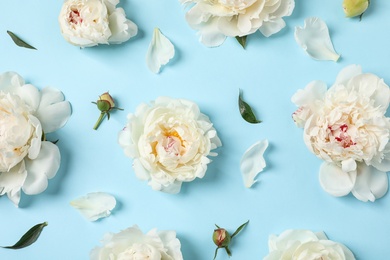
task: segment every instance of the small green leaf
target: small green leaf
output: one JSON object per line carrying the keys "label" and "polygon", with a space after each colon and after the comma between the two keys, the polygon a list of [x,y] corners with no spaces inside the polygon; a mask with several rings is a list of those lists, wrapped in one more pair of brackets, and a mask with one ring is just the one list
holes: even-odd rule
{"label": "small green leaf", "polygon": [[242,93],[240,89],[239,96],[239,107],[240,113],[243,119],[250,123],[254,124],[261,123],[261,121],[257,119],[253,112],[251,108],[246,102],[242,100]]}
{"label": "small green leaf", "polygon": [[48,223],[47,222],[43,222],[43,223],[35,225],[22,236],[18,242],[12,246],[6,246],[2,248],[11,249],[20,249],[28,246],[32,244],[37,240],[41,233],[44,227],[48,225]]}
{"label": "small green leaf", "polygon": [[243,48],[245,49],[246,45],[246,41],[247,37],[246,35],[244,36],[237,36],[235,37],[236,39]]}
{"label": "small green leaf", "polygon": [[16,35],[12,32],[11,31],[7,31],[7,32],[10,36],[14,42],[17,46],[27,48],[36,50],[36,48],[34,47],[22,40]]}
{"label": "small green leaf", "polygon": [[249,222],[249,220],[243,224],[237,228],[237,230],[231,235],[231,239],[232,238],[240,232]]}

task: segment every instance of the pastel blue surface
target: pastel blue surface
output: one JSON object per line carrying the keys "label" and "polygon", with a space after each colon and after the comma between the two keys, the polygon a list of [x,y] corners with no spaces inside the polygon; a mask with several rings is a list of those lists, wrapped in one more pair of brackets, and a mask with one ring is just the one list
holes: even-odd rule
{"label": "pastel blue surface", "polygon": [[[336,199],[323,191],[318,182],[318,172],[321,161],[308,151],[302,139],[302,129],[297,128],[290,117],[296,106],[289,100],[293,94],[312,80],[322,80],[331,85],[340,69],[351,64],[361,64],[364,72],[377,74],[390,84],[390,0],[374,0],[362,20],[345,18],[340,1],[298,0],[292,16],[285,19],[287,26],[278,34],[266,39],[259,33],[249,36],[246,51],[233,39],[229,39],[219,48],[207,48],[200,43],[196,34],[185,21],[185,11],[177,0],[122,0],[120,6],[124,8],[128,17],[139,26],[139,35],[124,44],[81,49],[67,43],[61,36],[57,19],[63,1],[36,0],[24,1],[3,1],[0,19],[0,72],[14,71],[39,88],[51,86],[61,89],[72,105],[73,113],[66,126],[49,137],[58,141],[62,157],[61,168],[44,193],[34,196],[22,196],[20,207],[16,208],[4,195],[0,200],[0,245],[10,245],[17,241],[26,230],[35,224],[45,221],[49,223],[36,243],[28,248],[16,251],[0,249],[0,259],[89,259],[89,251],[99,244],[105,232],[116,232],[136,224],[145,232],[153,228],[176,231],[181,242],[184,260],[212,260],[215,248],[211,238],[215,223],[231,231],[247,220],[250,224],[232,243],[232,259],[261,259],[268,254],[268,236],[289,229],[309,229],[315,231],[325,231],[330,239],[343,243],[361,260],[387,259],[390,254],[390,194],[372,203],[364,203],[351,196]],[[127,113],[134,112],[139,103],[151,101],[162,95],[193,100],[210,117],[223,143],[203,179],[183,184],[180,194],[172,195],[154,191],[144,182],[137,179],[131,166],[133,161],[126,157],[117,142],[117,135],[125,124]],[[294,40],[294,26],[303,26],[304,18],[317,15],[327,23],[335,48],[342,56],[339,62],[316,61],[307,56]],[[95,190],[114,194],[119,204],[111,216],[96,222],[87,222],[68,202]],[[271,144],[266,153],[267,168],[258,177],[259,182],[250,189],[244,187],[239,168],[240,159],[245,150],[255,142],[267,138]],[[155,27],[160,28],[176,47],[176,57],[157,76],[146,68],[145,55]],[[98,131],[91,130],[100,112],[90,103],[108,89],[123,110],[112,113],[110,120],[103,122]],[[252,125],[244,121],[238,112],[237,101],[239,88],[243,90],[244,99],[251,105],[263,123]],[[35,51],[17,47],[7,35],[6,30],[13,31],[39,50]],[[229,259],[222,249],[216,259]]]}

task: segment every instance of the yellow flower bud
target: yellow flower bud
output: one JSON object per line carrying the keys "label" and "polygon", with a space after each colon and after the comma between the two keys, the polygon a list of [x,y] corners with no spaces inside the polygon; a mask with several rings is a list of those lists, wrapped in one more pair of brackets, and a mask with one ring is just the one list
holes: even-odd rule
{"label": "yellow flower bud", "polygon": [[343,3],[343,8],[346,15],[346,17],[353,17],[361,15],[365,12],[369,5],[369,0],[344,0]]}
{"label": "yellow flower bud", "polygon": [[106,101],[110,104],[110,108],[111,108],[115,107],[115,103],[111,95],[107,92],[103,93],[101,96],[100,94],[99,100],[102,101]]}

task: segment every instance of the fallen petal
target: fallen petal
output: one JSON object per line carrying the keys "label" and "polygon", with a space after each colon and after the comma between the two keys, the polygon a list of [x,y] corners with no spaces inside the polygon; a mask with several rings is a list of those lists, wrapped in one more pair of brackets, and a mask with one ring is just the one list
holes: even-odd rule
{"label": "fallen petal", "polygon": [[268,140],[265,139],[257,142],[251,146],[248,150],[246,150],[241,160],[240,164],[240,168],[244,182],[245,186],[249,188],[256,182],[255,179],[258,174],[266,167],[266,163],[264,159],[263,155],[265,151],[268,146]]}
{"label": "fallen petal", "polygon": [[158,28],[155,28],[153,35],[152,40],[149,46],[146,57],[146,62],[149,69],[154,73],[159,73],[161,66],[167,64],[169,60],[173,58],[175,53],[174,47],[170,40],[164,36]]}
{"label": "fallen petal", "polygon": [[305,18],[304,27],[295,27],[295,39],[298,44],[305,50],[308,55],[317,60],[331,60],[336,61],[339,59],[340,55],[336,53],[334,49],[329,35],[329,31],[326,23],[317,17],[311,17],[306,19]]}
{"label": "fallen petal", "polygon": [[98,219],[109,216],[116,205],[116,200],[112,195],[102,192],[96,192],[92,193],[89,193],[85,196],[81,197],[70,202],[70,205],[79,210],[82,215],[89,221],[95,221]]}

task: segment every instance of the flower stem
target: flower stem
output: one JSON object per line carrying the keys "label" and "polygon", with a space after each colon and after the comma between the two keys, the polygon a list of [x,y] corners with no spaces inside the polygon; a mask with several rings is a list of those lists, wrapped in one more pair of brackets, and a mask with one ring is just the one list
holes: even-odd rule
{"label": "flower stem", "polygon": [[97,129],[103,120],[104,117],[106,113],[105,112],[101,112],[101,113],[98,119],[93,128],[94,130],[98,130]]}

